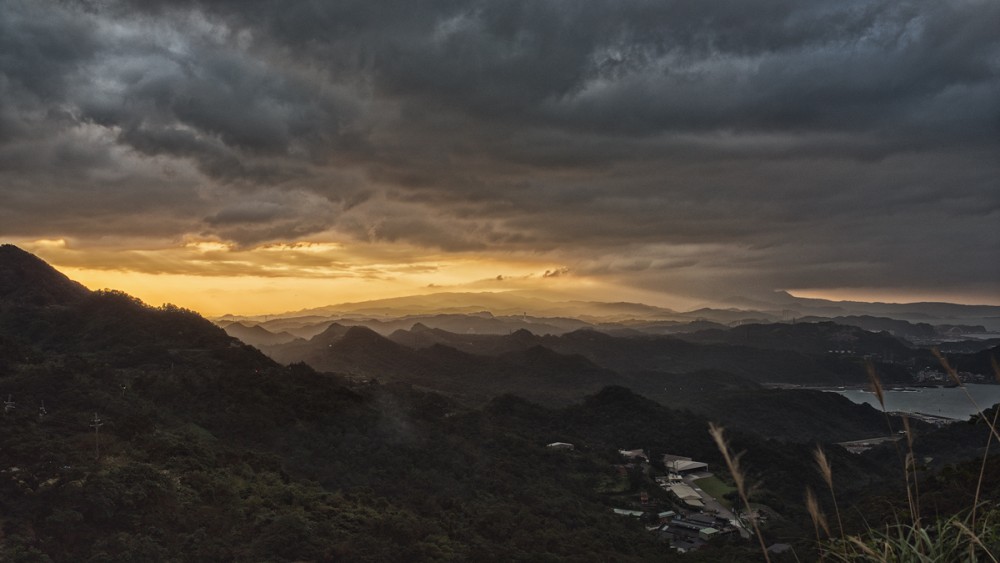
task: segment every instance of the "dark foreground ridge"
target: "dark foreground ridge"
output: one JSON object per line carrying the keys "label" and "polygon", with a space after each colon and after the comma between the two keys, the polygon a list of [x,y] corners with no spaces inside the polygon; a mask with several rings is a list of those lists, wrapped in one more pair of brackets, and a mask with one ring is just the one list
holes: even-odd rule
{"label": "dark foreground ridge", "polygon": [[6,307],[17,306],[43,306],[64,305],[76,302],[90,293],[84,286],[71,280],[37,257],[11,244],[2,244],[0,248],[0,306]]}

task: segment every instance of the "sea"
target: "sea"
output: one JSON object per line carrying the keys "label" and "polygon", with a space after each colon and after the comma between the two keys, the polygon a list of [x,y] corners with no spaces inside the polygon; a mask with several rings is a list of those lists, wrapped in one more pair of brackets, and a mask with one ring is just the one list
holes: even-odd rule
{"label": "sea", "polygon": [[[885,406],[886,411],[918,413],[958,420],[966,420],[978,411],[973,401],[984,411],[1000,401],[1000,385],[984,384],[967,384],[963,387],[943,387],[888,389],[884,390]],[[832,390],[843,395],[855,403],[865,403],[881,410],[878,400],[872,391],[858,389]]]}

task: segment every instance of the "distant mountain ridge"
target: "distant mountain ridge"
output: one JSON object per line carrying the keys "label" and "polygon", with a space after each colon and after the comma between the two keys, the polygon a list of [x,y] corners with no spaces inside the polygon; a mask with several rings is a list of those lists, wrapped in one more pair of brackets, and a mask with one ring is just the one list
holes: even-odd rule
{"label": "distant mountain ridge", "polygon": [[226,333],[235,338],[237,338],[246,343],[259,348],[287,343],[296,339],[296,336],[284,331],[278,333],[274,333],[258,325],[248,326],[238,322],[231,323],[223,327]]}
{"label": "distant mountain ridge", "polygon": [[565,318],[609,329],[636,329],[662,333],[669,332],[669,323],[713,322],[725,325],[792,321],[806,317],[811,320],[854,319],[841,324],[863,323],[865,318],[878,317],[918,324],[981,327],[988,331],[1000,331],[1000,306],[941,303],[916,303],[904,304],[837,301],[797,297],[778,291],[769,300],[730,298],[725,306],[704,307],[685,312],[639,303],[619,302],[615,303],[573,300],[559,301],[530,296],[519,291],[490,293],[440,293],[340,304],[266,316],[247,316],[229,315],[218,318],[217,322],[244,321],[261,324],[299,318],[347,319],[390,322],[396,319],[442,315],[480,317],[488,315],[511,323],[518,317],[536,323],[548,323],[565,332]]}
{"label": "distant mountain ridge", "polygon": [[[587,320],[592,319],[671,318],[678,314],[671,309],[639,303],[620,302],[616,303],[579,301],[554,301],[526,295],[518,291],[503,292],[447,292],[344,303],[269,315],[271,319],[309,316],[358,315],[376,318],[380,316],[400,317],[409,315],[458,314],[470,315],[486,311],[495,316],[529,315],[547,317],[568,317]],[[264,316],[225,315],[215,320],[264,320]]]}
{"label": "distant mountain ridge", "polygon": [[[887,317],[915,322],[929,322],[935,324],[946,324],[952,321],[967,319],[972,324],[986,324],[993,330],[1000,329],[1000,306],[992,305],[973,305],[942,302],[889,303],[883,302],[835,301],[822,299],[797,297],[780,290],[764,300],[732,297],[725,300],[735,307],[768,311],[780,314],[793,313],[797,316],[815,315],[824,317],[837,316],[861,316],[866,315]],[[972,322],[973,319],[981,319],[987,322]]]}
{"label": "distant mountain ridge", "polygon": [[726,330],[714,329],[683,334],[677,337],[690,342],[735,344],[761,348],[791,350],[816,354],[845,351],[861,355],[877,354],[882,357],[897,354],[901,357],[906,357],[911,352],[910,348],[899,339],[884,332],[873,332],[856,326],[840,324],[829,321],[797,323],[750,324],[739,326]]}
{"label": "distant mountain ridge", "polygon": [[[567,405],[610,385],[625,387],[667,406],[692,410],[740,428],[782,439],[807,440],[821,435],[829,439],[846,439],[878,433],[885,423],[881,415],[869,407],[856,405],[837,394],[814,391],[771,390],[761,387],[760,381],[782,380],[803,383],[865,381],[863,366],[855,360],[822,359],[794,350],[780,350],[715,343],[695,343],[669,337],[615,337],[588,328],[561,335],[537,336],[524,329],[505,335],[456,334],[418,324],[410,330],[397,330],[388,339],[365,327],[332,324],[327,330],[308,341],[300,340],[266,349],[270,356],[281,363],[304,362],[315,369],[365,379],[399,383],[442,393],[471,404],[480,404],[492,397],[509,393],[548,405]],[[735,404],[756,404],[753,416],[743,416]],[[850,334],[861,329],[838,326],[820,332],[846,331]],[[797,413],[795,425],[787,425],[789,412]],[[822,418],[808,414],[817,410],[824,412]]]}
{"label": "distant mountain ridge", "polygon": [[[483,355],[457,349],[439,342],[417,349],[395,342],[365,327],[333,324],[327,330],[307,341],[300,340],[266,349],[272,358],[283,363],[303,362],[318,370],[388,382],[401,382],[466,398],[478,403],[508,392],[525,392],[529,398],[562,404],[583,393],[595,392],[608,384],[621,384],[625,381],[618,374],[594,364],[581,356],[560,354],[537,345],[508,350],[496,355]],[[565,389],[573,389],[572,393],[566,394]]]}

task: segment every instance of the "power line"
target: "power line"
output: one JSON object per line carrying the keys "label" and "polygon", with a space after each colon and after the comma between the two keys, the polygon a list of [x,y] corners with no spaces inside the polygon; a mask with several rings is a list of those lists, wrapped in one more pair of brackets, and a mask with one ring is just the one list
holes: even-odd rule
{"label": "power line", "polygon": [[99,431],[100,427],[104,424],[97,414],[96,412],[90,426],[95,429],[95,456],[98,461],[100,456],[99,447]]}

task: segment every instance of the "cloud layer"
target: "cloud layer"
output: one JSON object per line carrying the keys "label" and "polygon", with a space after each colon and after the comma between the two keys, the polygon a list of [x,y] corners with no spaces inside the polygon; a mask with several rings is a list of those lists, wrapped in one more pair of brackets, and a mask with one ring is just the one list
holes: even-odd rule
{"label": "cloud layer", "polygon": [[82,248],[175,245],[195,239],[227,242],[236,250],[301,240],[337,241],[379,249],[392,245],[432,255],[532,258],[549,265],[550,277],[589,276],[637,289],[713,297],[783,288],[883,288],[987,297],[1000,295],[1000,95],[1000,4],[989,0],[843,1],[752,0],[744,2],[553,1],[311,2],[177,0],[173,2],[3,2],[0,8],[0,236],[69,239]]}

